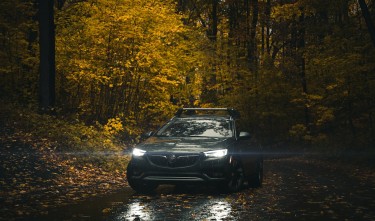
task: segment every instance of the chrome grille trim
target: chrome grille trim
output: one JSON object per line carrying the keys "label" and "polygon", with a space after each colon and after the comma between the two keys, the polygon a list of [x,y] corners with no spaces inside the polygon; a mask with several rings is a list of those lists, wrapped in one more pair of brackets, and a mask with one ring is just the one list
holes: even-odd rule
{"label": "chrome grille trim", "polygon": [[198,154],[148,154],[147,158],[152,164],[163,167],[176,168],[193,166],[199,159],[200,155]]}

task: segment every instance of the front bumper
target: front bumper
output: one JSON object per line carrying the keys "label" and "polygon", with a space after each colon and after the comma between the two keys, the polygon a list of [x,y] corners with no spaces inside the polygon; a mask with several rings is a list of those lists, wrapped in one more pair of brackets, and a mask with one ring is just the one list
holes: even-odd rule
{"label": "front bumper", "polygon": [[229,168],[229,161],[228,156],[220,158],[206,158],[203,156],[199,156],[199,159],[194,163],[190,165],[186,166],[180,166],[176,167],[169,165],[158,165],[149,160],[150,157],[144,156],[142,157],[134,157],[129,164],[130,168],[131,166],[130,177],[127,178],[133,181],[140,181],[157,183],[162,184],[190,183],[205,182],[220,182],[225,180],[227,176]]}

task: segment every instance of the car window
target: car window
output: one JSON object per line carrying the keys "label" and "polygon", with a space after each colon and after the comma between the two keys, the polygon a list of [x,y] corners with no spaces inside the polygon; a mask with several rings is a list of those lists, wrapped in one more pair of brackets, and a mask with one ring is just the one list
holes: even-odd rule
{"label": "car window", "polygon": [[230,127],[230,121],[226,119],[197,119],[183,118],[181,119],[177,119],[167,124],[159,130],[156,134],[156,136],[179,137],[197,137],[195,136],[204,137],[232,137],[232,131]]}

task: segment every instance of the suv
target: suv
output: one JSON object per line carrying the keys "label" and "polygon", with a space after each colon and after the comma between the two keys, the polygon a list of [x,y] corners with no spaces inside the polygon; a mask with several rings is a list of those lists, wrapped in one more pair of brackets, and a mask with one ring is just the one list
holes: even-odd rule
{"label": "suv", "polygon": [[248,132],[238,132],[236,126],[236,120],[239,119],[239,112],[230,108],[182,108],[177,111],[174,117],[170,120],[157,131],[147,133],[147,139],[143,142],[135,146],[132,152],[132,158],[127,167],[127,179],[131,188],[138,192],[148,192],[154,190],[160,184],[175,184],[198,183],[202,182],[220,184],[226,190],[230,192],[236,192],[242,189],[245,182],[254,187],[261,187],[263,178],[263,159],[260,146],[251,137]]}

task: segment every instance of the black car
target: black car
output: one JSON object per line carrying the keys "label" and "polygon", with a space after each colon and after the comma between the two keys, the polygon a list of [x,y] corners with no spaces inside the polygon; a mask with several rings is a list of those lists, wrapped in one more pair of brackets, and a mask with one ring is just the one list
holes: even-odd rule
{"label": "black car", "polygon": [[183,108],[178,110],[175,116],[157,131],[148,133],[148,138],[143,142],[135,146],[132,153],[132,157],[127,169],[127,177],[129,185],[137,192],[148,192],[154,190],[160,184],[177,184],[198,183],[203,182],[222,185],[224,189],[231,192],[235,192],[241,190],[245,182],[254,187],[261,187],[263,178],[263,159],[260,146],[251,137],[248,132],[241,132],[237,131],[236,122],[239,118],[239,114],[236,110],[229,108]]}

